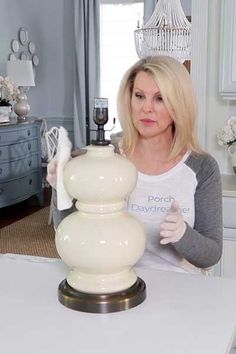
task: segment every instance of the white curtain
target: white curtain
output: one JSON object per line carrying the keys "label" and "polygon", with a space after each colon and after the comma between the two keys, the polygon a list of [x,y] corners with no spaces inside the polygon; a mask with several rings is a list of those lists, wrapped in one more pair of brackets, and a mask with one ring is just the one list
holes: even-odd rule
{"label": "white curtain", "polygon": [[148,21],[152,14],[155,8],[156,4],[159,1],[157,0],[144,0],[144,25],[145,25],[147,21]]}
{"label": "white curtain", "polygon": [[100,0],[74,0],[74,23],[75,45],[75,67],[74,90],[74,131],[75,147],[82,147],[89,144],[90,140],[90,135],[89,131],[90,127],[91,120],[92,122],[94,98],[99,95],[100,49],[100,13],[99,8],[100,4]]}

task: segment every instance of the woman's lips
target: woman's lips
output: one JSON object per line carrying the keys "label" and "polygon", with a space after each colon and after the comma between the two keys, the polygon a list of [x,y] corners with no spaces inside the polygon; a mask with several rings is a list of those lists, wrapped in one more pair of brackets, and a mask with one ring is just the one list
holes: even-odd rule
{"label": "woman's lips", "polygon": [[145,124],[154,124],[155,122],[156,121],[146,118],[142,119],[141,118],[141,122]]}

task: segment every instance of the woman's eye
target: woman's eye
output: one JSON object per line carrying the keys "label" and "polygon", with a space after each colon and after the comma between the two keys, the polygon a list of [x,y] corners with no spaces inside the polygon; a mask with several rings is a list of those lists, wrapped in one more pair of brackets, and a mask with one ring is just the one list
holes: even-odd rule
{"label": "woman's eye", "polygon": [[158,101],[162,101],[162,99],[163,101],[162,96],[157,96],[156,99]]}
{"label": "woman's eye", "polygon": [[135,97],[139,99],[142,99],[143,97],[143,95],[139,93],[135,93]]}

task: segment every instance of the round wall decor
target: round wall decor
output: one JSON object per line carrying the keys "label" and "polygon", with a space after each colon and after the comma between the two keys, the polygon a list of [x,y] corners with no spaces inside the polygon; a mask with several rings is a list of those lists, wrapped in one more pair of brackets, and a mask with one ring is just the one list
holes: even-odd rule
{"label": "round wall decor", "polygon": [[34,54],[35,52],[36,47],[34,42],[30,41],[28,45],[28,49],[31,54]]}
{"label": "round wall decor", "polygon": [[39,62],[39,59],[37,55],[33,55],[32,60],[32,62],[34,66],[38,66]]}
{"label": "round wall decor", "polygon": [[22,28],[19,29],[19,39],[21,44],[24,45],[27,43],[29,38],[27,37],[29,37],[27,29],[22,27]]}
{"label": "round wall decor", "polygon": [[13,39],[11,43],[11,48],[14,53],[15,53],[19,51],[19,46],[20,48],[19,43],[17,39]]}

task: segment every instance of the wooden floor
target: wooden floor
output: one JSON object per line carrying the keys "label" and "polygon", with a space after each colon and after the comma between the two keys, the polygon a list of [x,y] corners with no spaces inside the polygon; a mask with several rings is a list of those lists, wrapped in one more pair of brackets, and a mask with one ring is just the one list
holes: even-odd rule
{"label": "wooden floor", "polygon": [[44,188],[44,205],[42,206],[39,205],[38,200],[36,196],[34,196],[24,201],[11,206],[3,207],[5,208],[0,208],[0,228],[2,228],[31,214],[37,211],[41,208],[49,205],[50,203],[51,193],[51,189],[49,188]]}

